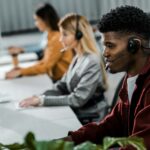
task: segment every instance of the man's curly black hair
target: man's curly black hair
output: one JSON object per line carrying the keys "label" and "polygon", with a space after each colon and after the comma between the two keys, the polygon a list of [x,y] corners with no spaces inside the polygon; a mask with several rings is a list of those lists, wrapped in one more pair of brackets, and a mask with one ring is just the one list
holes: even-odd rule
{"label": "man's curly black hair", "polygon": [[128,5],[124,6],[118,7],[116,9],[112,9],[109,13],[105,14],[101,19],[98,25],[99,30],[103,33],[108,32],[113,32],[134,33],[142,36],[147,39],[150,38],[150,20],[148,15],[140,9],[136,7],[132,6],[127,6]]}

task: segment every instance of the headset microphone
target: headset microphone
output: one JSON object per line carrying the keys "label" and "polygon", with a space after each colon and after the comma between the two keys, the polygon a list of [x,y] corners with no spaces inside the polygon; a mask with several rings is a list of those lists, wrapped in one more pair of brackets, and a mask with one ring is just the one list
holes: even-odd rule
{"label": "headset microphone", "polygon": [[107,71],[109,68],[108,62],[107,64],[106,62],[105,70]]}
{"label": "headset microphone", "polygon": [[67,51],[69,48],[69,46],[63,48],[59,51],[62,52]]}
{"label": "headset microphone", "polygon": [[60,52],[63,52],[68,50],[73,49],[74,42],[71,43],[71,44],[61,49],[60,48]]}
{"label": "headset microphone", "polygon": [[[123,59],[121,58],[127,55],[126,50],[122,51],[118,54],[116,58],[110,61],[113,62],[120,60],[118,59]],[[105,70],[108,71],[109,69],[109,62],[108,64],[106,59],[106,63]]]}

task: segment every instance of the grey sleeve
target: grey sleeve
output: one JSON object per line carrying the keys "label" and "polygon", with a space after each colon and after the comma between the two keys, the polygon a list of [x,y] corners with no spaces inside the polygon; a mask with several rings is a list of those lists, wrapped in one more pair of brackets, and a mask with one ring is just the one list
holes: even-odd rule
{"label": "grey sleeve", "polygon": [[84,105],[93,95],[96,89],[98,84],[100,84],[101,76],[100,72],[100,68],[98,64],[92,64],[90,63],[86,68],[84,72],[80,77],[80,80],[77,86],[74,90],[74,91],[67,95],[56,96],[46,95],[44,101],[44,105],[48,106],[48,105],[52,106],[53,105],[68,105],[74,107],[80,107]]}
{"label": "grey sleeve", "polygon": [[65,91],[65,86],[64,86],[66,83],[66,74],[64,74],[62,78],[62,79],[59,80],[54,84],[52,88],[44,92],[42,95],[48,96],[49,95],[56,95],[54,96],[62,95],[62,93],[61,88],[63,90],[64,89]]}

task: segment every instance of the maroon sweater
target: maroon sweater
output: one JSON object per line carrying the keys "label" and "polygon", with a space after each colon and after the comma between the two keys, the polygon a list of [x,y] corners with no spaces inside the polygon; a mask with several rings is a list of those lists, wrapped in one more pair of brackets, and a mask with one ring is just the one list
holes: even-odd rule
{"label": "maroon sweater", "polygon": [[119,95],[120,99],[110,114],[105,117],[99,124],[94,123],[90,123],[82,127],[78,130],[74,132],[69,132],[74,142],[77,144],[88,140],[100,144],[105,136],[117,137],[121,137],[136,136],[144,138],[144,140],[146,147],[150,150],[150,57],[148,61],[148,62],[143,69],[139,75],[136,81],[136,87],[133,93],[131,104],[129,104],[128,96],[126,88],[127,80],[127,75],[125,78]]}

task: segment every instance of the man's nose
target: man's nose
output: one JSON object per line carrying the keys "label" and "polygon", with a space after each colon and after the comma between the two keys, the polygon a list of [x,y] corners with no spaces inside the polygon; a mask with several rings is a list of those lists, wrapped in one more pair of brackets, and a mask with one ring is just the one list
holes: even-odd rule
{"label": "man's nose", "polygon": [[103,51],[103,56],[106,57],[110,56],[109,55],[108,51],[105,47]]}

